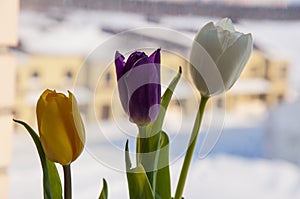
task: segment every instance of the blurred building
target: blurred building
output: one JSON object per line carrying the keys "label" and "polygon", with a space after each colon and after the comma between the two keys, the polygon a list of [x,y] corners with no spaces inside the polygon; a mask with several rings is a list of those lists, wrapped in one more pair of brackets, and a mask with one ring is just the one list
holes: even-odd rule
{"label": "blurred building", "polygon": [[[96,119],[104,120],[115,119],[119,117],[127,117],[122,109],[118,95],[116,74],[114,65],[110,65],[103,73],[99,79],[97,88],[95,94],[95,102],[94,107],[91,107],[90,114],[95,114]],[[181,57],[175,54],[165,51],[161,51],[161,70],[162,92],[164,91],[170,82],[176,74],[180,66],[184,67],[184,75],[187,75],[187,62]],[[182,92],[175,92],[174,98],[175,100],[171,103],[175,106],[184,106],[184,114],[190,113],[194,108],[192,103],[191,103],[194,99],[194,94],[192,89],[187,87],[187,80],[183,77],[177,87],[176,91],[180,90]],[[100,67],[96,65],[91,67]],[[188,93],[184,91],[188,91]]]}
{"label": "blurred building", "polygon": [[[175,22],[174,31],[163,27],[172,27],[174,22],[166,19],[158,22],[150,22],[142,15],[133,15],[126,13],[120,13],[114,18],[111,12],[104,13],[80,11],[81,12],[71,12],[67,15],[62,15],[55,13],[44,14],[32,12],[25,12],[20,16],[22,31],[20,31],[21,42],[17,49],[18,59],[17,92],[17,101],[15,113],[17,118],[27,121],[31,125],[35,126],[35,107],[37,99],[45,89],[50,88],[64,93],[69,89],[73,90],[86,121],[92,122],[99,119],[108,120],[121,117],[126,118],[125,114],[120,104],[116,82],[115,69],[113,65],[113,57],[116,49],[128,53],[146,46],[150,48],[162,47],[162,77],[163,91],[178,71],[178,65],[183,67],[183,77],[175,91],[174,99],[171,103],[175,110],[180,108],[184,115],[193,115],[199,97],[192,85],[188,70],[188,65],[186,61],[191,44],[196,25],[201,17],[195,17],[195,21],[188,18],[183,17],[181,23],[190,20],[192,29],[188,28],[183,30]],[[215,107],[224,108],[228,111],[238,114],[260,114],[266,111],[269,107],[274,106],[287,98],[289,88],[288,83],[289,63],[284,60],[279,60],[275,57],[268,57],[266,52],[255,46],[253,53],[244,71],[238,81],[226,95],[226,99],[222,98],[214,98],[211,102]],[[131,28],[152,26],[154,23],[157,28],[139,30],[123,31]],[[126,19],[131,24],[120,24],[120,17]],[[87,28],[82,28],[85,23]],[[125,38],[119,36],[125,34]],[[130,56],[126,53],[125,57]]]}
{"label": "blurred building", "polygon": [[15,91],[16,83],[15,79],[16,67],[16,62],[15,57],[10,54],[10,50],[9,48],[16,45],[18,41],[17,38],[17,25],[19,9],[19,0],[0,1],[0,72],[1,70],[0,77],[0,127],[1,131],[0,136],[0,198],[4,199],[8,198],[8,180],[7,169],[11,160],[12,144],[13,122],[12,122],[15,100]]}
{"label": "blurred building", "polygon": [[226,109],[238,113],[259,114],[265,112],[269,107],[273,107],[284,101],[288,98],[289,90],[288,77],[289,67],[289,63],[285,60],[278,59],[273,57],[271,58],[267,57],[264,52],[258,49],[255,49],[252,54],[246,66],[239,79],[233,87],[228,93],[226,98],[226,102],[219,101],[218,104],[222,106],[225,105]]}
{"label": "blurred building", "polygon": [[[73,91],[79,103],[80,109],[86,121],[91,122],[98,120],[108,120],[114,117],[126,117],[119,101],[116,79],[115,69],[114,65],[105,66],[100,60],[93,62],[88,62],[84,63],[83,57],[77,56],[36,55],[29,55],[25,54],[20,57],[17,73],[17,88],[15,112],[15,117],[25,121],[32,126],[36,126],[36,115],[35,111],[37,100],[44,90],[48,88],[64,93],[68,90]],[[178,69],[169,68],[173,65],[177,67],[186,65],[186,61],[177,56],[166,52],[162,54],[163,58],[162,65],[166,66],[162,68],[163,79],[171,80],[176,73]],[[103,68],[101,75],[96,71]],[[186,110],[193,109],[188,105]],[[169,82],[165,82],[166,86]]]}
{"label": "blurred building", "polygon": [[[35,111],[36,101],[42,92],[47,88],[54,89],[58,91],[65,92],[69,89],[74,90],[76,96],[85,120],[88,122],[95,122],[95,120],[109,120],[126,117],[119,100],[116,79],[115,69],[114,65],[110,65],[106,66],[99,60],[92,62],[87,62],[83,65],[83,58],[78,56],[57,56],[34,55],[26,57],[18,67],[17,86],[16,117],[26,121],[31,125],[35,125]],[[237,114],[252,114],[259,115],[263,113],[270,107],[275,106],[282,101],[286,100],[288,92],[288,75],[289,67],[288,62],[283,60],[269,59],[260,49],[255,49],[240,78],[230,91],[226,94],[226,98],[215,98],[212,102],[213,106],[220,108],[226,108],[227,111]],[[188,65],[185,59],[180,56],[169,52],[162,51],[162,90],[164,91],[168,84],[176,74],[179,66],[183,66],[183,76],[175,91],[175,94],[170,107],[176,110],[181,109],[183,115],[190,115],[193,113],[197,98],[197,93],[191,83],[190,77],[188,73]],[[101,67],[103,69],[101,73],[97,72]],[[81,74],[77,77],[79,70]]]}
{"label": "blurred building", "polygon": [[[75,79],[79,85],[83,85],[77,89],[84,90],[84,85],[87,80],[86,80],[84,75],[77,79],[77,74],[81,67],[84,61],[83,57],[77,56],[73,56],[35,55],[29,55],[23,54],[18,64],[17,77],[17,87],[16,102],[15,117],[19,119],[24,120],[34,127],[36,124],[35,120],[36,115],[35,111],[37,100],[42,93],[46,89],[52,89],[67,94],[67,90],[72,90]],[[80,103],[82,111],[85,111],[86,103]],[[81,99],[76,99],[81,102]]]}

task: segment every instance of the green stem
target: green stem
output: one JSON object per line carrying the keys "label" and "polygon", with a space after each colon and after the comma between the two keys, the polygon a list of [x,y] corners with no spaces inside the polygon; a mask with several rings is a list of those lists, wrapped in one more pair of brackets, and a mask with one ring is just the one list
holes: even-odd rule
{"label": "green stem", "polygon": [[160,155],[159,153],[161,137],[161,132],[159,132],[159,135],[156,149],[155,154],[154,164],[153,169],[152,184],[153,193],[155,194],[156,192],[156,185],[157,179],[158,167],[159,155]]}
{"label": "green stem", "polygon": [[142,149],[143,145],[142,142],[146,137],[146,126],[138,126],[139,131],[136,144],[136,157],[137,165],[142,162],[142,157],[143,153]]}
{"label": "green stem", "polygon": [[191,137],[190,138],[189,145],[185,156],[184,161],[180,175],[176,190],[174,199],[182,199],[182,195],[184,188],[188,172],[189,168],[192,158],[196,144],[200,128],[201,123],[203,116],[204,110],[207,102],[209,98],[207,97],[203,97],[202,95],[197,115],[194,125]]}
{"label": "green stem", "polygon": [[72,199],[72,191],[71,174],[71,166],[69,165],[63,165],[64,177],[64,199]]}

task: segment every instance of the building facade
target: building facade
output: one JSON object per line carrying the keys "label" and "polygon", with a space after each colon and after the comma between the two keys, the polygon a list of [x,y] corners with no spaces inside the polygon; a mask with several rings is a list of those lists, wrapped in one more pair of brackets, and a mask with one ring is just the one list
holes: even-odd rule
{"label": "building facade", "polygon": [[[79,85],[85,82],[84,76],[81,76],[81,78],[77,79],[77,74],[80,69],[83,62],[83,58],[79,56],[64,56],[42,55],[21,55],[22,59],[19,61],[17,73],[17,89],[16,102],[15,117],[25,121],[32,126],[36,126],[36,116],[35,111],[37,100],[42,93],[46,89],[50,89],[67,94],[67,90],[73,90],[73,85],[76,80]],[[84,104],[82,104],[82,108],[84,109]]]}
{"label": "building facade", "polygon": [[[58,91],[66,92],[68,89],[73,91],[79,102],[80,109],[86,122],[91,123],[98,121],[124,119],[128,118],[122,109],[118,94],[117,83],[114,64],[104,65],[100,59],[92,62],[84,61],[83,57],[73,56],[65,57],[33,55],[34,56],[27,56],[27,61],[23,60],[23,64],[18,66],[16,117],[28,121],[29,124],[36,125],[35,112],[35,108],[36,102],[40,94],[47,88],[54,89]],[[211,106],[224,109],[230,113],[239,114],[254,114],[259,115],[263,113],[270,107],[274,106],[287,99],[289,86],[288,85],[288,77],[289,65],[287,61],[268,58],[260,49],[255,49],[252,54],[249,61],[239,79],[230,91],[226,93],[226,98],[222,97],[214,97],[211,103]],[[189,69],[187,61],[182,56],[165,51],[162,51],[161,75],[162,91],[163,92],[176,74],[179,66],[182,66],[183,72],[182,78],[174,92],[173,98],[170,104],[170,111],[180,113],[187,116],[192,116],[198,103],[199,95],[192,82],[188,72]]]}
{"label": "building facade", "polygon": [[7,173],[7,169],[9,165],[11,160],[12,146],[12,142],[13,124],[12,120],[15,102],[15,91],[16,83],[15,79],[16,69],[16,61],[14,56],[10,52],[10,47],[17,45],[18,40],[17,37],[17,25],[19,9],[19,0],[10,0],[8,1],[1,1],[0,4],[0,72],[1,70],[0,77],[0,127],[1,131],[0,136],[0,198],[4,199],[8,198],[8,190],[9,178]]}

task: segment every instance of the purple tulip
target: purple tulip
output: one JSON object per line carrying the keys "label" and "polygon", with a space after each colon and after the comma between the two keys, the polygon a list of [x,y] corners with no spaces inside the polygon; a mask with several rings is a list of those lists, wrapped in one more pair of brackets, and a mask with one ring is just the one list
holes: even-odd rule
{"label": "purple tulip", "polygon": [[117,51],[115,55],[115,63],[118,83],[118,87],[121,103],[125,111],[129,116],[131,121],[139,125],[145,125],[152,121],[156,119],[160,109],[161,94],[160,75],[160,49],[159,48],[148,57],[144,52],[133,52],[129,57],[126,62],[124,56]]}

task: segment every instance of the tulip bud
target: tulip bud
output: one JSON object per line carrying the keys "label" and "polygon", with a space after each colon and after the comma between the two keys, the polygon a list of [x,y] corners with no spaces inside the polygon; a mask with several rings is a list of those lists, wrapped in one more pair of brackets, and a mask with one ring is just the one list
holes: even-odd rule
{"label": "tulip bud", "polygon": [[253,46],[253,43],[251,34],[244,34],[236,31],[230,19],[226,18],[220,21],[215,25],[211,22],[205,25],[197,34],[194,40],[190,57],[190,72],[193,80],[198,90],[200,91],[201,95],[207,97],[219,94],[226,91],[232,87],[240,75],[248,60],[251,54]]}
{"label": "tulip bud", "polygon": [[68,165],[75,160],[81,153],[84,147],[85,137],[85,132],[83,123],[80,115],[79,110],[76,99],[73,94],[69,91],[69,97],[66,97],[64,94],[53,91],[47,89],[43,93],[38,100],[36,109],[39,133],[42,146],[48,159],[54,162],[59,163],[63,165]]}
{"label": "tulip bud", "polygon": [[131,121],[141,126],[145,125],[152,121],[156,119],[159,112],[160,106],[161,95],[160,74],[160,48],[153,53],[153,54],[148,57],[144,52],[135,52],[131,54],[126,62],[124,61],[125,57],[117,51],[115,57],[115,62],[118,84],[119,94],[122,106],[125,111],[129,116]]}

